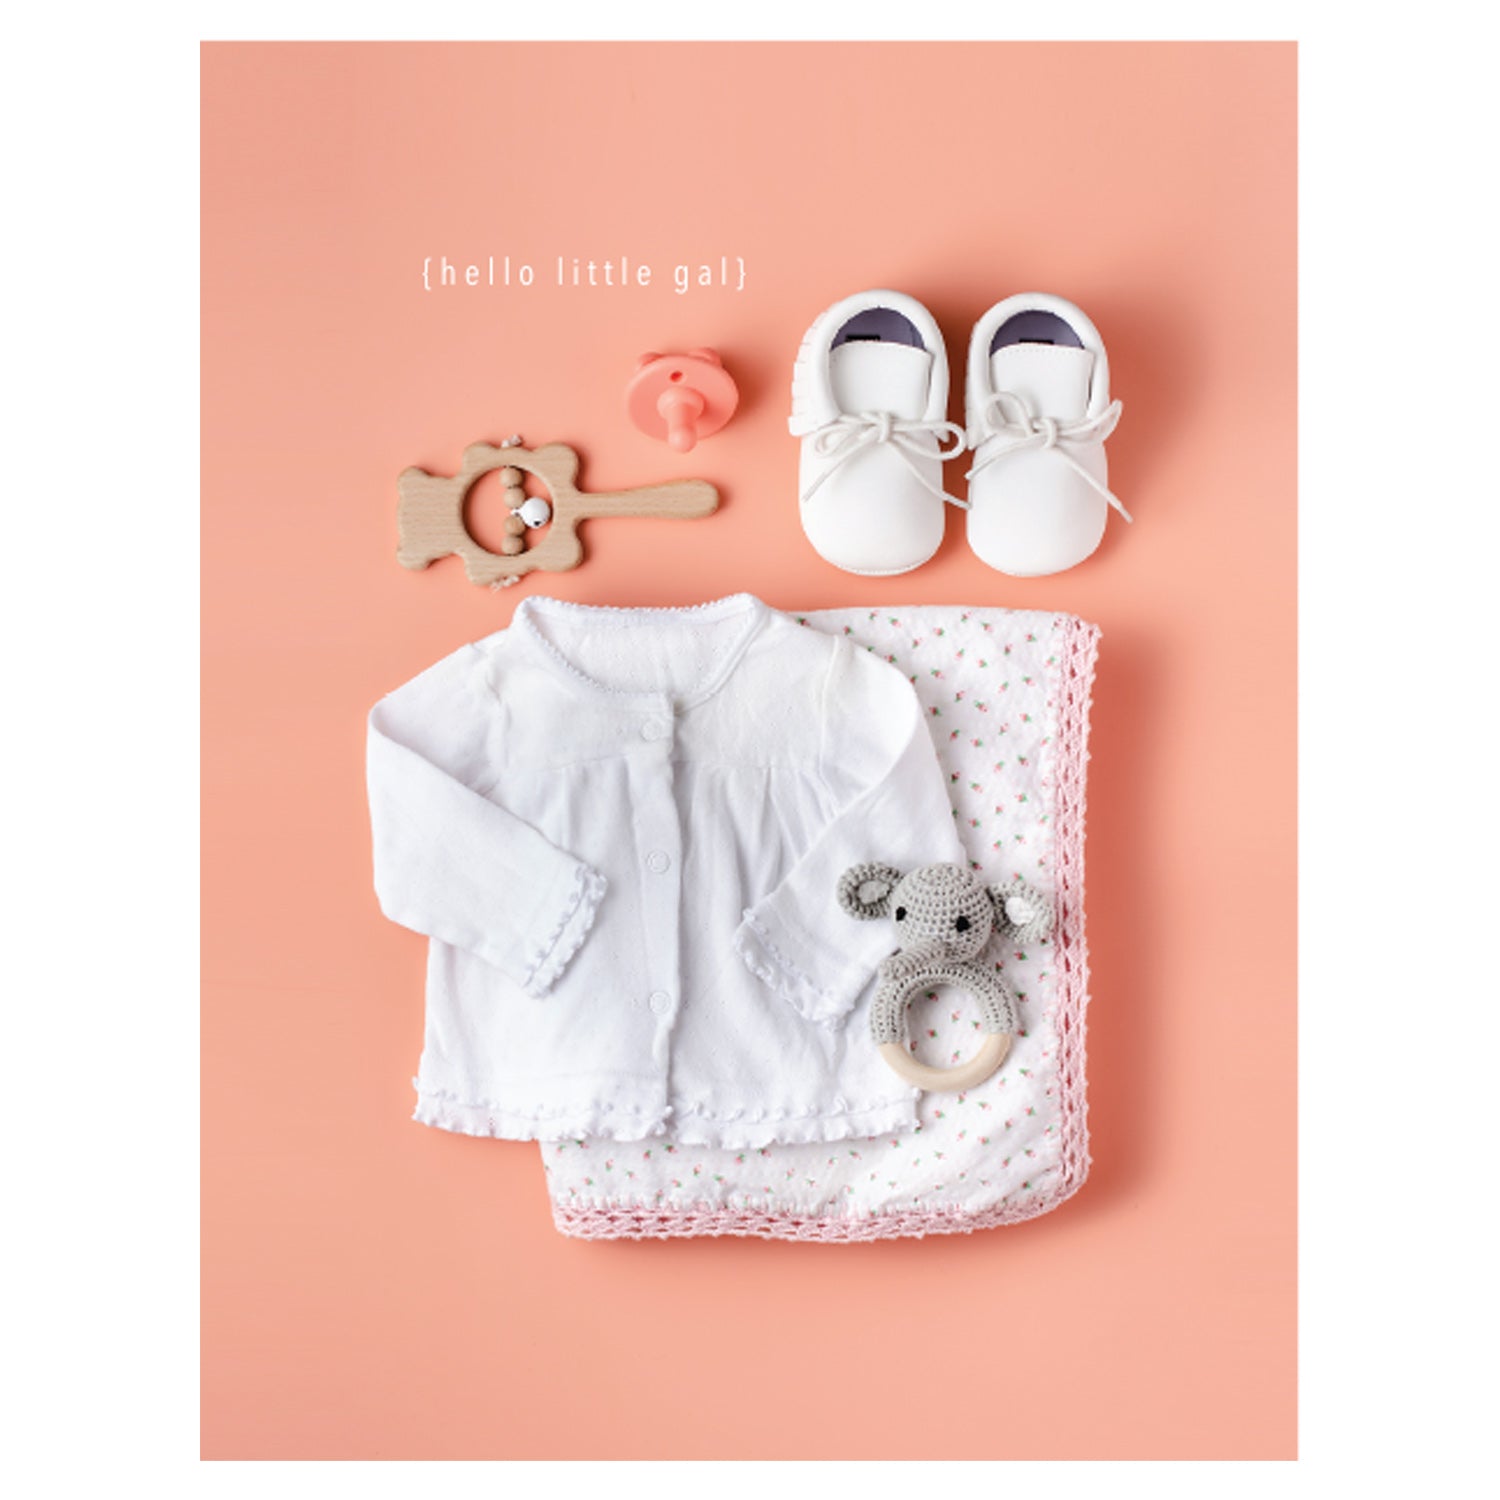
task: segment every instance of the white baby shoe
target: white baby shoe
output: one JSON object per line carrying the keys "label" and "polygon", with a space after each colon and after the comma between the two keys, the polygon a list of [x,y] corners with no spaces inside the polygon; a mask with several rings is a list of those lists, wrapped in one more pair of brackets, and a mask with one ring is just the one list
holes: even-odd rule
{"label": "white baby shoe", "polygon": [[1118,423],[1122,403],[1110,400],[1107,354],[1095,326],[1077,306],[1059,297],[1033,292],[1009,297],[990,308],[975,326],[970,343],[966,395],[967,443],[976,456],[969,477],[968,540],[973,550],[989,567],[1016,577],[1047,575],[1073,567],[1094,552],[1102,539],[1110,507],[1128,521],[1132,518],[1108,488],[1104,442]]}
{"label": "white baby shoe", "polygon": [[944,341],[931,313],[915,299],[895,291],[871,290],[844,299],[823,312],[806,333],[794,368],[790,432],[802,439],[799,484],[802,527],[817,552],[835,567],[877,577],[904,573],[926,562],[942,543],[947,503],[964,506],[942,488],[942,461],[964,449],[963,430],[946,420],[948,373]]}

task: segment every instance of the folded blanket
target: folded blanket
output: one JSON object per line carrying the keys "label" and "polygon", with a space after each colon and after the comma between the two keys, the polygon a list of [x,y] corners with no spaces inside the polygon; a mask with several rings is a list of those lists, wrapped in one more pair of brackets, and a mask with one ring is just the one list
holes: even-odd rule
{"label": "folded blanket", "polygon": [[[845,1241],[970,1231],[1035,1217],[1065,1201],[1083,1182],[1088,1166],[1084,1065],[1087,976],[1083,902],[1084,789],[1090,695],[1099,631],[1074,617],[1047,613],[930,606],[906,608],[825,610],[797,617],[806,627],[845,635],[903,670],[914,684],[947,779],[955,817],[973,867],[993,884],[1019,877],[1054,894],[1058,920],[1050,942],[1005,954],[1005,974],[1019,1001],[1019,1028],[1008,1058],[995,1075],[964,1093],[924,1093],[916,1130],[828,1144],[776,1145],[739,1152],[675,1144],[670,1137],[629,1144],[593,1139],[546,1143],[541,1149],[556,1227],[568,1236],[640,1238],[728,1234],[823,1241]],[[980,1041],[978,1005],[966,996],[941,988],[909,1006],[908,1030],[923,1061],[947,1067],[971,1055]],[[864,1024],[863,1006],[850,1025]]]}

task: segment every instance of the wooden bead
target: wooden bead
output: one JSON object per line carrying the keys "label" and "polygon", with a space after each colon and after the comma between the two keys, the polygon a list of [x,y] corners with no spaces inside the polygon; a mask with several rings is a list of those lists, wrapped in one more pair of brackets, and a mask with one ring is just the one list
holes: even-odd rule
{"label": "wooden bead", "polygon": [[504,532],[509,536],[519,536],[526,530],[525,523],[520,515],[513,513],[506,518],[504,525]]}
{"label": "wooden bead", "polygon": [[519,554],[525,550],[525,543],[519,536],[507,535],[501,541],[501,551],[504,555],[511,556]]}
{"label": "wooden bead", "polygon": [[499,470],[501,482],[507,488],[513,488],[520,487],[524,481],[523,471],[513,466],[506,465]]}

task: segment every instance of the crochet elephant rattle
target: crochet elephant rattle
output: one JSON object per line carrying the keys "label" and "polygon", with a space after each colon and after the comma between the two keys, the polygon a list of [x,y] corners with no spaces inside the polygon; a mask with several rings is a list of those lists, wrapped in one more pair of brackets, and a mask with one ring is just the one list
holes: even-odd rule
{"label": "crochet elephant rattle", "polygon": [[[1007,887],[987,887],[965,868],[954,864],[932,864],[904,874],[890,865],[868,862],[845,871],[836,891],[843,910],[862,921],[893,917],[903,945],[881,962],[871,1017],[872,1036],[885,1061],[906,1081],[925,1090],[961,1090],[975,1086],[996,1071],[1007,1056],[1016,1026],[1016,999],[993,964],[982,958],[992,936],[1004,935],[1021,946],[1047,937],[1053,928],[1051,899],[1035,888],[1018,882]],[[915,993],[946,984],[970,992],[979,1002],[985,1036],[980,1050],[968,1061],[948,1070],[930,1066],[913,1058],[906,1043],[906,1005]]]}

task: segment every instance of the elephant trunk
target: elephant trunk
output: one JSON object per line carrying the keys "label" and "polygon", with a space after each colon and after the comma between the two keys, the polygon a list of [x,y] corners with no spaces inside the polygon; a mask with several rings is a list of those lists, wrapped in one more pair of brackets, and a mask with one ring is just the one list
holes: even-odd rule
{"label": "elephant trunk", "polygon": [[879,969],[882,979],[897,980],[953,962],[956,958],[952,945],[939,937],[920,941],[900,950],[883,961]]}

